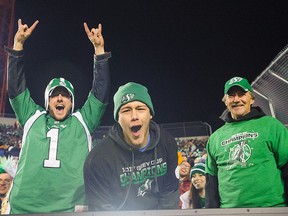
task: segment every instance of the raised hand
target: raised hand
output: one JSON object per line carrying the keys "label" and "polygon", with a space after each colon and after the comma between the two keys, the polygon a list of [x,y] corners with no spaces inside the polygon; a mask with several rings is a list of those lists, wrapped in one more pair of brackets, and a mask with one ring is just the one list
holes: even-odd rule
{"label": "raised hand", "polygon": [[98,55],[103,54],[105,53],[104,48],[104,39],[102,35],[102,25],[100,24],[98,24],[98,28],[92,28],[90,32],[90,30],[87,24],[88,23],[84,23],[84,28],[87,35],[89,39],[93,45],[95,50],[95,54]]}
{"label": "raised hand", "polygon": [[38,20],[35,21],[31,27],[30,27],[26,24],[22,24],[22,20],[20,18],[18,21],[18,30],[15,35],[14,38],[14,42],[13,49],[16,50],[23,50],[23,47],[24,43],[29,37],[32,33],[35,28],[39,22]]}

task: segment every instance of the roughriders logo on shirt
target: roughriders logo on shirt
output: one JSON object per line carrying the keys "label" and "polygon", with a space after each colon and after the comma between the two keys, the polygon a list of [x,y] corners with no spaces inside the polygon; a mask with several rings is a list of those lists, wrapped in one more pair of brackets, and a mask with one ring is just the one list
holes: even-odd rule
{"label": "roughriders logo on shirt", "polygon": [[155,180],[147,179],[145,183],[138,188],[138,192],[137,196],[141,196],[143,197],[146,193],[146,192],[151,190],[152,186],[152,182]]}
{"label": "roughriders logo on shirt", "polygon": [[232,164],[227,168],[229,169],[233,168],[235,166],[239,165],[243,167],[246,167],[246,163],[249,158],[250,158],[252,151],[250,147],[247,142],[248,141],[241,141],[235,145],[231,148],[230,147],[229,158],[229,164]]}
{"label": "roughriders logo on shirt", "polygon": [[249,145],[249,140],[252,139],[252,140],[257,139],[259,135],[258,132],[244,132],[236,134],[233,135],[229,138],[221,141],[221,146],[224,146],[233,145],[233,147],[230,147],[227,165],[228,165],[226,169],[229,170],[237,166],[246,167],[247,165],[246,161],[247,162],[251,156],[252,152],[252,148]]}

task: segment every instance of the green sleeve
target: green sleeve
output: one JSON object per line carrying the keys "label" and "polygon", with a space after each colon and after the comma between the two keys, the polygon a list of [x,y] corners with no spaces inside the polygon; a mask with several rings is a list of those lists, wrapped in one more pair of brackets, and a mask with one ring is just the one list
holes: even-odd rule
{"label": "green sleeve", "polygon": [[278,120],[271,117],[271,126],[269,130],[269,133],[270,139],[268,139],[270,143],[270,145],[275,156],[277,163],[280,168],[285,165],[288,161],[288,129],[280,122]]}
{"label": "green sleeve", "polygon": [[45,110],[36,104],[30,96],[30,93],[28,89],[26,87],[25,91],[20,94],[16,97],[12,99],[10,99],[10,103],[16,115],[16,117],[22,127],[23,127],[26,122],[36,111],[37,110]]}

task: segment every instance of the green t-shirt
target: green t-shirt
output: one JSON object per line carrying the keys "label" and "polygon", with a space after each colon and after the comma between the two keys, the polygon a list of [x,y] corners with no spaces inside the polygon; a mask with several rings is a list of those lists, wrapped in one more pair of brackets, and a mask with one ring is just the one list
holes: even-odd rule
{"label": "green t-shirt", "polygon": [[205,198],[200,198],[201,208],[205,208]]}
{"label": "green t-shirt", "polygon": [[261,207],[285,206],[284,201],[284,188],[280,168],[288,162],[288,131],[286,127],[277,120],[269,116],[265,116],[257,119],[253,119],[246,121],[227,123],[212,134],[207,144],[207,149],[206,172],[213,176],[218,176],[220,203],[221,208]]}

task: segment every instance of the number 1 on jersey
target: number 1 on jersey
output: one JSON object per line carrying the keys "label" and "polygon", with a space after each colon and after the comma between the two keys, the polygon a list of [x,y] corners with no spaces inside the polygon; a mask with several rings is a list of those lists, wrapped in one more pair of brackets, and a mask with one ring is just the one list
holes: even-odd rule
{"label": "number 1 on jersey", "polygon": [[58,140],[59,129],[55,128],[52,128],[52,129],[48,131],[47,136],[48,137],[50,138],[49,152],[49,156],[48,159],[44,160],[44,167],[55,168],[59,168],[60,166],[60,160],[57,160],[56,158],[57,154]]}

